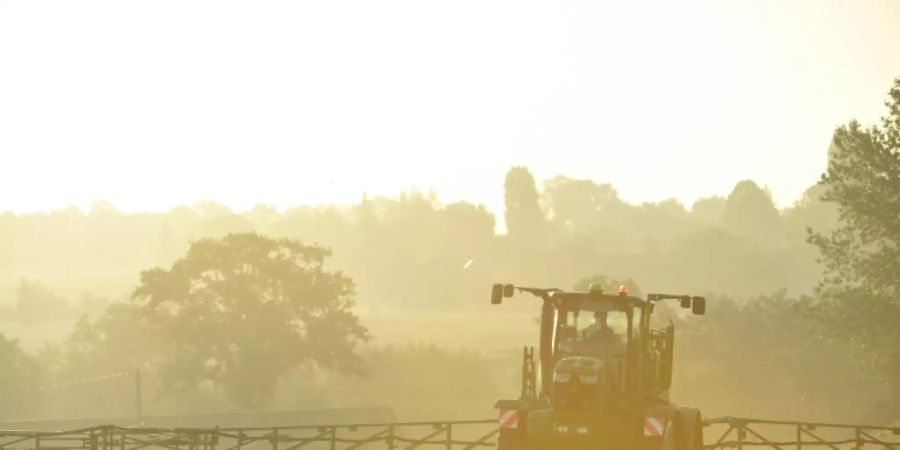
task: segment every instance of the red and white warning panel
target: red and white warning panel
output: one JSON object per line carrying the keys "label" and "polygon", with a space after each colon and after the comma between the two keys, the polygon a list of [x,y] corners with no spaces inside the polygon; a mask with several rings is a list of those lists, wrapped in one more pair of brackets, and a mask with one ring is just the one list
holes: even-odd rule
{"label": "red and white warning panel", "polygon": [[665,432],[668,420],[664,417],[646,417],[643,422],[643,430],[644,436],[657,437],[661,437]]}
{"label": "red and white warning panel", "polygon": [[505,428],[508,429],[514,429],[518,427],[519,417],[518,410],[508,409],[510,410],[502,409],[497,409],[498,413],[498,424],[501,429]]}

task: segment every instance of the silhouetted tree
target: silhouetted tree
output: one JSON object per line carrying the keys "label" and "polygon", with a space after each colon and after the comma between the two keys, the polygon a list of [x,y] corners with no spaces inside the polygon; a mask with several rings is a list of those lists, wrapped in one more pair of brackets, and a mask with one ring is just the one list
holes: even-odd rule
{"label": "silhouetted tree", "polygon": [[820,250],[825,267],[825,275],[817,289],[819,300],[810,305],[812,312],[828,335],[842,338],[855,345],[860,355],[883,376],[892,388],[894,414],[900,414],[900,286],[900,166],[900,77],[890,89],[889,112],[880,125],[864,129],[854,120],[834,132],[827,170],[820,180],[825,189],[822,199],[837,204],[839,226],[828,235],[818,234],[811,236],[811,240]]}
{"label": "silhouetted tree", "polygon": [[58,371],[62,381],[100,376],[120,372],[151,365],[163,356],[159,336],[155,335],[147,322],[142,319],[140,307],[132,302],[114,302],[95,317],[84,315],[78,320],[63,347]]}
{"label": "silhouetted tree", "polygon": [[494,229],[495,223],[494,216],[482,205],[476,205],[464,202],[457,202],[446,206],[438,210],[438,220],[441,238],[447,251],[456,252],[472,252],[479,249],[487,249],[490,242],[494,237]]}
{"label": "silhouetted tree", "polygon": [[352,280],[338,272],[325,271],[324,263],[331,251],[321,247],[309,246],[287,239],[274,240],[255,234],[233,234],[217,240],[206,239],[194,243],[184,257],[175,262],[170,269],[155,268],[141,273],[141,282],[133,296],[141,305],[143,315],[155,332],[175,349],[163,366],[166,383],[173,390],[190,390],[202,383],[211,383],[223,389],[228,396],[243,407],[255,407],[271,402],[276,382],[287,370],[304,362],[312,362],[321,367],[347,370],[354,366],[356,345],[368,339],[368,333],[351,311],[354,288]]}
{"label": "silhouetted tree", "polygon": [[740,235],[773,245],[780,244],[781,234],[781,220],[780,215],[773,203],[769,193],[756,185],[753,181],[743,180],[737,184],[727,199],[723,215],[723,225],[728,229]]}
{"label": "silhouetted tree", "polygon": [[796,237],[808,237],[808,230],[814,229],[819,233],[830,233],[838,225],[838,214],[836,205],[832,202],[823,201],[822,197],[826,190],[825,184],[816,184],[806,190],[798,201],[791,207],[784,210],[783,215],[786,232],[791,234],[787,237],[795,242]]}
{"label": "silhouetted tree", "polygon": [[196,239],[211,238],[220,238],[229,234],[240,233],[249,233],[254,231],[253,224],[245,215],[230,214],[216,215],[203,222],[198,228],[194,230],[192,238]]}
{"label": "silhouetted tree", "polygon": [[157,247],[155,259],[157,265],[168,265],[180,254],[179,249],[180,242],[177,238],[173,227],[168,218],[164,217],[161,221],[159,228]]}
{"label": "silhouetted tree", "polygon": [[691,216],[695,219],[703,223],[710,225],[721,225],[726,207],[726,199],[722,197],[714,196],[712,197],[707,197],[696,200],[691,209]]}
{"label": "silhouetted tree", "polygon": [[526,167],[513,167],[507,173],[504,184],[505,192],[505,218],[507,230],[510,238],[520,243],[529,243],[531,247],[540,247],[544,238],[545,225],[544,216],[540,206],[534,178]]}
{"label": "silhouetted tree", "polygon": [[0,400],[0,418],[5,419],[26,417],[38,408],[40,370],[38,362],[21,350],[17,342],[0,335]]}
{"label": "silhouetted tree", "polygon": [[267,230],[279,219],[279,212],[273,206],[262,204],[257,204],[248,212],[244,214],[250,221],[254,230]]}
{"label": "silhouetted tree", "polygon": [[598,184],[590,180],[578,180],[561,176],[557,176],[547,181],[544,186],[544,193],[545,203],[551,218],[551,222],[556,229],[570,235],[588,234],[596,231],[598,224],[607,216],[617,214],[616,208],[623,205],[615,189],[609,184]]}
{"label": "silhouetted tree", "polygon": [[667,315],[676,323],[676,368],[673,389],[676,398],[703,399],[705,414],[731,414],[748,416],[771,415],[773,410],[786,420],[829,421],[858,420],[878,392],[871,387],[872,377],[847,364],[847,356],[850,351],[845,345],[818,338],[814,333],[814,324],[796,310],[796,301],[780,291],[743,300],[720,296],[707,297],[707,314],[703,316],[677,314],[681,311],[677,304],[659,304],[663,308],[671,308]]}
{"label": "silhouetted tree", "polygon": [[16,224],[16,217],[8,211],[0,214],[0,270],[8,272],[14,267],[15,261],[15,248],[13,244],[16,240],[17,229]]}
{"label": "silhouetted tree", "polygon": [[377,212],[373,203],[369,198],[367,194],[363,194],[359,204],[355,209],[356,225],[360,232],[366,234],[373,232],[376,229],[378,222]]}
{"label": "silhouetted tree", "polygon": [[67,316],[69,307],[69,302],[64,298],[51,292],[45,285],[37,281],[21,280],[18,288],[16,291],[16,315],[18,320],[22,322],[29,323],[60,319]]}

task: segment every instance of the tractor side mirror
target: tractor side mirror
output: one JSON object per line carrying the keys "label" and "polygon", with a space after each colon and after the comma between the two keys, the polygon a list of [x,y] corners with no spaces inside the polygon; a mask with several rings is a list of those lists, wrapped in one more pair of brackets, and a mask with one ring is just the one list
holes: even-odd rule
{"label": "tractor side mirror", "polygon": [[491,294],[491,304],[496,305],[501,304],[504,296],[504,290],[505,290],[503,285],[498,283],[499,284],[493,284]]}
{"label": "tractor side mirror", "polygon": [[691,308],[691,297],[689,296],[682,296],[680,299],[680,304],[682,308]]}
{"label": "tractor side mirror", "polygon": [[706,299],[703,297],[693,297],[692,302],[692,310],[693,314],[698,315],[704,315],[706,308]]}
{"label": "tractor side mirror", "polygon": [[514,286],[511,284],[507,284],[503,286],[503,296],[507,298],[509,298],[513,297],[514,293]]}

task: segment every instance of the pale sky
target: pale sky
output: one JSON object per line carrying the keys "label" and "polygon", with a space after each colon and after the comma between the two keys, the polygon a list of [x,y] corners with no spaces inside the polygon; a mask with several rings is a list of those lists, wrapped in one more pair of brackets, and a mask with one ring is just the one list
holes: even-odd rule
{"label": "pale sky", "polygon": [[624,199],[635,202],[677,198],[688,206],[699,196],[726,195],[738,180],[749,178],[767,186],[780,206],[790,205],[822,173],[832,130],[853,117],[871,124],[885,111],[883,104],[892,79],[900,75],[900,1],[775,1],[599,2],[554,0],[354,1],[0,1],[0,210],[37,211],[107,200],[123,210],[159,210],[209,199],[243,211],[260,202],[281,208],[301,204],[358,201],[362,194],[390,196],[409,189],[434,190],[441,200],[482,202],[501,214],[503,176],[511,165],[527,165],[540,181],[558,174],[613,183]]}

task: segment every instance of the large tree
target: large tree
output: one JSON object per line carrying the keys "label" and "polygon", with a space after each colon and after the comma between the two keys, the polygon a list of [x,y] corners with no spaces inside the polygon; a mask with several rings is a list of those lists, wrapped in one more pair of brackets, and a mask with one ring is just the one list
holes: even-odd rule
{"label": "large tree", "polygon": [[505,218],[508,234],[512,240],[522,243],[528,243],[533,247],[539,248],[544,237],[545,225],[544,216],[540,206],[538,194],[534,177],[526,167],[512,167],[507,173],[504,184],[505,196]]}
{"label": "large tree", "polygon": [[900,414],[900,162],[900,77],[890,91],[890,99],[886,103],[889,109],[880,126],[865,128],[855,121],[839,128],[834,133],[826,172],[820,180],[824,188],[823,200],[836,203],[839,221],[837,228],[828,234],[813,234],[811,240],[820,250],[825,268],[825,275],[817,290],[819,300],[811,305],[811,311],[830,335],[847,340],[856,346],[865,363],[878,371],[891,386],[894,414]]}
{"label": "large tree", "polygon": [[584,180],[574,179],[563,176],[558,176],[544,182],[544,202],[551,218],[551,222],[558,231],[570,236],[595,234],[604,218],[608,223],[622,208],[623,204],[614,188],[608,183],[598,184],[591,180]]}
{"label": "large tree", "polygon": [[320,367],[339,369],[352,369],[356,360],[354,351],[358,344],[368,339],[368,333],[352,312],[354,288],[352,280],[340,273],[325,270],[324,263],[331,251],[321,247],[304,245],[296,241],[284,239],[275,240],[255,234],[230,234],[221,239],[196,241],[184,257],[176,261],[170,269],[155,268],[141,273],[141,283],[134,293],[145,319],[160,337],[175,348],[163,365],[163,374],[167,385],[175,389],[191,390],[202,384],[212,384],[242,407],[260,407],[271,402],[279,377],[291,368],[304,363],[312,363]]}
{"label": "large tree", "polygon": [[769,245],[780,244],[781,237],[781,218],[779,212],[775,206],[768,191],[761,188],[751,180],[741,180],[734,188],[727,198],[722,218],[722,223],[727,229],[740,235]]}

